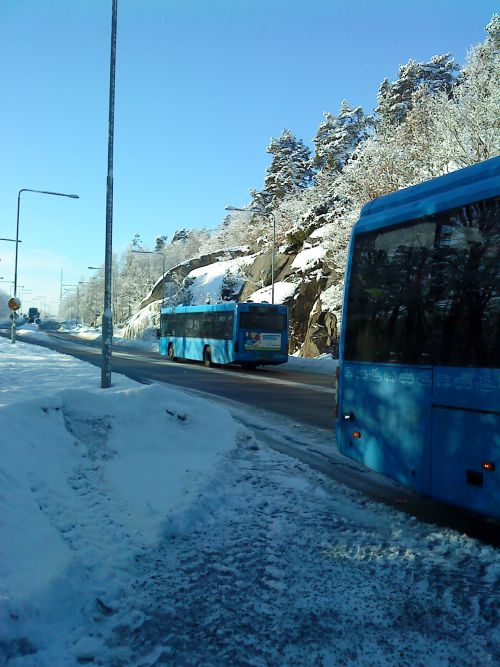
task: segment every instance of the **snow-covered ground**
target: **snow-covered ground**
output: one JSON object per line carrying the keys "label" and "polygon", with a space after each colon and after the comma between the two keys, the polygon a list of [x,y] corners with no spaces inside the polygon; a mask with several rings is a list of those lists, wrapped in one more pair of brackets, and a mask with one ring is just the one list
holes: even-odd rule
{"label": "snow-covered ground", "polygon": [[[165,665],[214,666],[331,666],[486,667],[500,664],[499,583],[499,551],[450,530],[428,525],[376,503],[269,448],[223,407],[165,385],[140,385],[114,373],[112,389],[99,390],[99,370],[83,362],[22,341],[22,332],[16,345],[0,337],[0,665],[11,667],[71,667],[85,663],[112,667]],[[321,369],[334,362],[325,358],[309,365]],[[300,437],[315,437],[304,429]]]}

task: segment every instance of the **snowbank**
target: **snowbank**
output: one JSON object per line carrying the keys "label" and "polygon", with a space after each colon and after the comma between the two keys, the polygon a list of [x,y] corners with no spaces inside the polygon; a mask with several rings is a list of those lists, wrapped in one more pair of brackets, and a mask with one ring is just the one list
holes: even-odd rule
{"label": "snowbank", "polygon": [[166,534],[189,528],[190,504],[201,489],[212,483],[221,460],[234,448],[240,438],[249,437],[224,409],[161,385],[140,386],[116,374],[113,389],[98,390],[98,369],[75,359],[40,348],[0,339],[3,368],[0,395],[0,517],[0,648],[19,644],[26,636],[38,650],[36,664],[64,666],[71,645],[77,658],[83,658],[96,639],[88,639],[84,618],[99,599],[104,607],[118,610],[130,584],[128,575],[134,556],[157,543]]}

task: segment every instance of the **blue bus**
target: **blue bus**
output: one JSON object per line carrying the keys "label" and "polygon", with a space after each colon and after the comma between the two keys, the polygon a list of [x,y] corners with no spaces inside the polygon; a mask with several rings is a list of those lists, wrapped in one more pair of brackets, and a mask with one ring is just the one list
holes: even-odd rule
{"label": "blue bus", "polygon": [[263,303],[233,303],[212,304],[210,305],[166,307],[161,309],[159,336],[159,352],[171,359],[186,359],[203,361],[206,366],[235,363],[250,368],[260,365],[277,365],[288,361],[288,306]]}
{"label": "blue bus", "polygon": [[430,497],[500,519],[500,156],[377,199],[364,206],[352,233],[346,276],[339,360],[336,432],[338,449],[345,455]]}

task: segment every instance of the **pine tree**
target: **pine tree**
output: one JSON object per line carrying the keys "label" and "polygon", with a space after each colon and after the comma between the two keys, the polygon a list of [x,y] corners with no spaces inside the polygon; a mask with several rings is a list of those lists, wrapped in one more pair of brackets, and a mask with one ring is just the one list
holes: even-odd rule
{"label": "pine tree", "polygon": [[223,279],[221,284],[220,297],[222,301],[235,301],[240,293],[242,285],[242,280],[236,275],[228,268],[227,268],[224,274]]}
{"label": "pine tree", "polygon": [[167,236],[157,236],[155,240],[155,245],[154,250],[157,252],[164,250],[166,244],[167,238]]}
{"label": "pine tree", "polygon": [[449,53],[433,56],[429,62],[418,63],[411,58],[406,64],[399,67],[397,80],[391,84],[386,78],[382,83],[377,94],[378,106],[375,110],[379,115],[381,120],[391,125],[396,125],[402,122],[412,107],[412,97],[421,87],[425,87],[428,92],[432,94],[444,93],[449,95],[456,82],[455,74],[458,68]]}
{"label": "pine tree", "polygon": [[132,249],[137,250],[141,250],[142,248],[142,244],[141,235],[138,233],[136,233],[133,238],[131,242],[131,245]]}
{"label": "pine tree", "polygon": [[278,138],[272,138],[266,151],[273,156],[271,164],[267,171],[263,193],[254,193],[254,202],[258,196],[264,195],[270,200],[273,208],[288,195],[295,193],[310,186],[312,182],[313,173],[310,164],[310,151],[301,140],[297,139],[290,130],[284,130]]}
{"label": "pine tree", "polygon": [[486,40],[472,49],[468,55],[467,63],[460,74],[459,83],[454,89],[450,100],[445,95],[437,96],[432,111],[435,122],[435,134],[440,138],[435,147],[436,153],[449,170],[466,166],[500,154],[500,16],[496,13],[486,27],[488,35]]}
{"label": "pine tree", "polygon": [[361,106],[352,108],[345,99],[341,105],[340,111],[337,117],[328,112],[323,113],[325,119],[320,125],[314,140],[315,148],[315,155],[312,161],[312,166],[318,170],[324,172],[341,171],[345,166],[359,144],[368,138],[373,121],[372,117],[366,117]]}

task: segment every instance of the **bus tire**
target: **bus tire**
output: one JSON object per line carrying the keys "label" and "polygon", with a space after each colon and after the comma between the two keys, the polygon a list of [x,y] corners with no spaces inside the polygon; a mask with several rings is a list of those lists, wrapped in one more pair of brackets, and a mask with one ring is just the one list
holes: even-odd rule
{"label": "bus tire", "polygon": [[206,346],[203,351],[203,362],[206,367],[211,367],[213,366],[211,352],[211,348],[208,346]]}
{"label": "bus tire", "polygon": [[171,361],[175,361],[178,359],[175,356],[174,346],[173,343],[170,343],[168,347],[167,355],[169,360]]}

